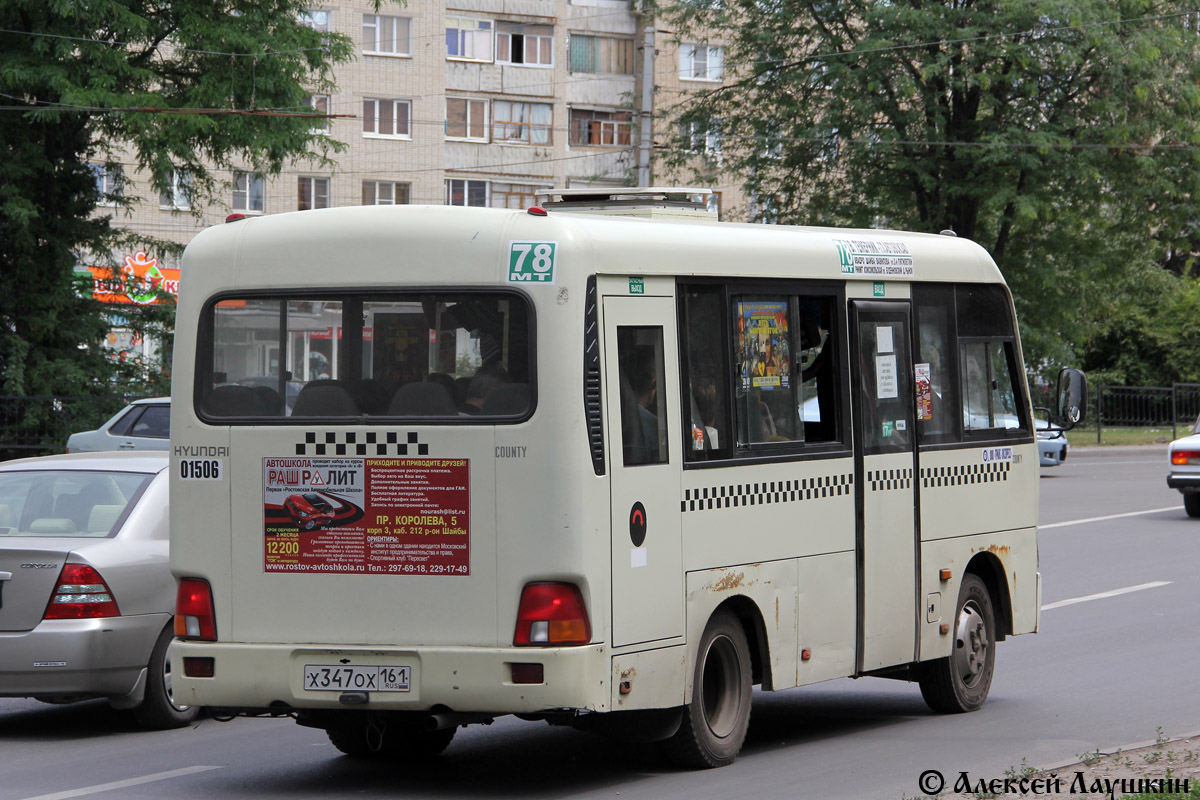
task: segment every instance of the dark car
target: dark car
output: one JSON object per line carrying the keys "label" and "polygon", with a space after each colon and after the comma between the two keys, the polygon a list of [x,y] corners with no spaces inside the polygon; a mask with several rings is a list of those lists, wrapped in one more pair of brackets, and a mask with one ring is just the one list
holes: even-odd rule
{"label": "dark car", "polygon": [[331,503],[320,495],[315,493],[291,494],[283,505],[292,519],[299,527],[309,531],[315,527],[328,525],[335,518],[334,509]]}

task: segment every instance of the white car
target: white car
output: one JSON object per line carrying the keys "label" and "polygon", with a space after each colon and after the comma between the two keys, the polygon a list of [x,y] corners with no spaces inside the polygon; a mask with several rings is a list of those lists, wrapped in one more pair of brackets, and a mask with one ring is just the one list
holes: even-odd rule
{"label": "white car", "polygon": [[1167,478],[1167,485],[1182,492],[1185,510],[1189,517],[1200,518],[1200,418],[1198,418],[1191,435],[1173,441],[1169,446],[1169,458],[1171,466]]}
{"label": "white car", "polygon": [[169,450],[170,397],[138,399],[124,408],[98,429],[72,434],[66,443],[66,452],[71,453],[123,450]]}
{"label": "white car", "polygon": [[1041,466],[1055,466],[1061,464],[1067,457],[1069,450],[1069,443],[1065,434],[1061,429],[1051,426],[1049,422],[1044,420],[1036,420],[1036,433],[1039,456],[1039,462]]}
{"label": "white car", "polygon": [[172,641],[176,583],[169,569],[167,453],[88,453],[13,460],[0,464],[0,697],[32,697],[52,704],[104,697],[116,708],[132,709],[143,726],[160,729],[184,726],[196,717],[198,709],[174,703],[168,647]]}

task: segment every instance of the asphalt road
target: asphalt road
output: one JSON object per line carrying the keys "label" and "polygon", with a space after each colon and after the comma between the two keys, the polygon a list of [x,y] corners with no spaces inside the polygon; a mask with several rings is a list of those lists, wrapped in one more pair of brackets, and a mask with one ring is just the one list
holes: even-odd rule
{"label": "asphalt road", "polygon": [[1165,447],[1093,451],[1077,448],[1062,467],[1043,470],[1040,550],[1045,592],[1041,634],[1010,639],[998,647],[997,673],[988,704],[975,714],[942,716],[929,712],[915,685],[876,679],[846,680],[756,697],[748,739],[739,761],[726,769],[691,773],[672,770],[649,745],[622,745],[579,732],[509,719],[461,730],[444,756],[418,768],[359,761],[340,756],[318,731],[303,729],[286,720],[203,721],[177,732],[146,733],[99,701],[56,707],[25,700],[0,700],[0,800],[57,800],[74,797],[123,798],[347,798],[351,797],[692,798],[723,797],[897,799],[924,794],[917,780],[928,769],[941,771],[949,789],[962,771],[973,779],[1001,777],[1008,768],[1058,766],[1092,750],[1200,731],[1200,656],[1194,611],[1200,604],[1200,521],[1186,518],[1179,495],[1165,487]]}

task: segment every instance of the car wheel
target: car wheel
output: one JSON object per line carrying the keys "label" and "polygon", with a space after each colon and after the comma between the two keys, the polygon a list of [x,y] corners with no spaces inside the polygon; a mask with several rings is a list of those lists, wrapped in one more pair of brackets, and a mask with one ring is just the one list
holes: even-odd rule
{"label": "car wheel", "polygon": [[200,711],[198,707],[182,705],[174,699],[172,688],[171,662],[167,656],[168,649],[173,637],[173,627],[169,624],[160,634],[151,655],[149,664],[144,699],[134,712],[136,718],[144,727],[160,730],[182,727],[194,720]]}
{"label": "car wheel", "polygon": [[666,753],[674,763],[686,768],[708,768],[725,766],[733,762],[742,747],[748,728],[751,708],[752,676],[749,648],[744,631],[737,617],[726,610],[714,615],[704,632],[697,652],[691,703],[685,706],[679,730],[662,744]]}
{"label": "car wheel", "polygon": [[329,741],[343,754],[358,758],[388,758],[400,760],[416,760],[437,756],[449,746],[457,729],[453,727],[430,731],[412,722],[375,714],[349,713],[343,719],[328,725],[326,731]]}
{"label": "car wheel", "polygon": [[1184,507],[1188,516],[1194,518],[1200,518],[1200,492],[1187,492],[1183,494]]}
{"label": "car wheel", "polygon": [[981,707],[989,693],[994,671],[995,622],[991,598],[983,581],[975,574],[966,574],[960,587],[955,624],[953,650],[950,656],[929,662],[923,666],[919,685],[925,701],[933,710],[944,713],[959,713],[973,711]]}

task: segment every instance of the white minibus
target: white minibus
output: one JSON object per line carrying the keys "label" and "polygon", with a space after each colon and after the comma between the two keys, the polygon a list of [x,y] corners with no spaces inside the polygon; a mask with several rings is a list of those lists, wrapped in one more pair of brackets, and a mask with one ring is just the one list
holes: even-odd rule
{"label": "white minibus", "polygon": [[[230,714],[291,716],[354,756],[426,757],[445,749],[457,727],[509,714],[663,743],[674,762],[693,767],[724,766],[739,754],[750,718],[752,685],[776,691],[852,675],[914,680],[931,708],[949,713],[976,710],[989,694],[997,641],[1038,629],[1041,588],[1036,535],[1039,461],[1013,302],[995,263],[980,246],[950,235],[719,223],[687,199],[692,190],[614,190],[614,194],[564,192],[558,201],[525,210],[406,206],[338,208],[237,219],[199,233],[184,255],[174,354],[172,409],[171,566],[179,581],[172,680],[177,700]],[[1074,422],[1085,405],[1082,375],[1065,372],[1054,419]]]}

